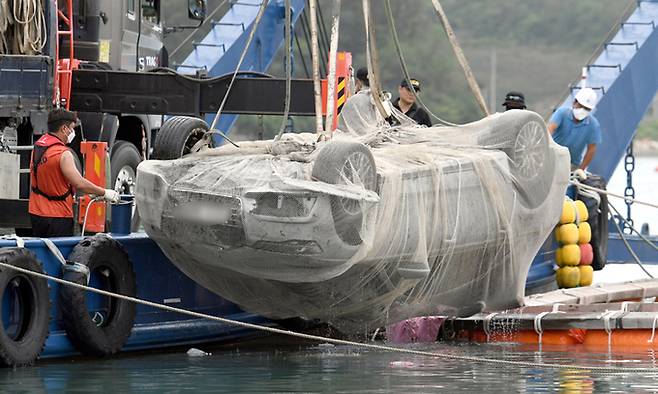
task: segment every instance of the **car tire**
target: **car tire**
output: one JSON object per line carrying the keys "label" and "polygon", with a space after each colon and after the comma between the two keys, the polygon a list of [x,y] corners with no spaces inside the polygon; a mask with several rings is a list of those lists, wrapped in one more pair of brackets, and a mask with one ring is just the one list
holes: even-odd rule
{"label": "car tire", "polygon": [[[59,308],[62,314],[61,322],[70,340],[76,349],[85,355],[104,356],[118,352],[129,338],[135,320],[136,304],[126,300],[106,297],[100,299],[100,309],[107,309],[105,315],[98,311],[91,317],[88,304],[93,302],[85,290],[70,286],[61,286],[59,293]],[[105,235],[85,238],[76,245],[69,256],[69,260],[87,267],[91,275],[90,286],[95,287],[99,286],[106,290],[134,298],[136,294],[135,274],[128,255],[118,242]],[[78,270],[66,269],[62,279],[83,285],[87,285],[87,276]],[[107,306],[102,302],[107,300]]]}
{"label": "car tire", "polygon": [[479,141],[480,145],[501,150],[506,153],[510,160],[510,172],[521,198],[521,204],[530,209],[538,208],[546,199],[552,185],[551,181],[541,175],[545,174],[552,177],[555,171],[555,160],[550,147],[550,137],[544,122],[540,116],[532,111],[518,110],[512,110],[502,114],[499,122],[494,126],[494,130]]}
{"label": "car tire", "polygon": [[[0,268],[0,303],[2,310],[3,321],[0,325],[0,365],[15,367],[32,365],[44,349],[49,330],[50,312],[50,300],[47,280],[29,275],[7,268]],[[0,262],[43,274],[42,267],[32,252],[24,248],[2,248],[0,252]]]}
{"label": "car tire", "polygon": [[136,178],[136,169],[141,161],[141,156],[135,145],[127,141],[118,140],[114,145],[112,149],[110,162],[111,172],[111,182],[110,187],[122,194],[134,194],[134,186]]}
{"label": "car tire", "polygon": [[153,148],[152,158],[162,160],[166,160],[177,159],[190,153],[190,149],[202,138],[209,128],[206,122],[199,118],[182,116],[174,116],[166,121],[157,133]]}
{"label": "car tire", "polygon": [[[314,164],[312,172],[313,179],[332,184],[345,184],[345,180],[362,183],[367,190],[375,191],[377,184],[376,164],[373,156],[368,147],[358,142],[333,141],[327,143],[319,152]],[[359,245],[363,242],[360,233],[363,222],[363,214],[360,202],[331,195],[330,202],[334,224],[337,234],[342,241],[350,245]]]}

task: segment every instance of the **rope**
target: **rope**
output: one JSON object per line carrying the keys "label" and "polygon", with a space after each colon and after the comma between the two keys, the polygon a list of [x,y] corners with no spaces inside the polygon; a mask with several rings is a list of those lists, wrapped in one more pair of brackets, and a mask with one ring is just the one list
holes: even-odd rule
{"label": "rope", "polygon": [[534,329],[538,336],[538,344],[542,346],[543,338],[543,328],[541,324],[541,322],[542,318],[550,313],[552,313],[548,311],[544,311],[546,312],[542,312],[535,316],[533,324],[534,325]]}
{"label": "rope", "polygon": [[462,50],[458,42],[455,34],[443,9],[438,0],[432,0],[432,3],[442,25],[446,33],[454,53],[463,71],[469,86],[479,107],[486,116],[490,115],[489,111],[478,85]]}
{"label": "rope", "polygon": [[[318,3],[316,8],[318,13],[317,16],[319,19],[318,28],[319,26],[319,39],[320,49],[321,53],[325,54],[329,53],[329,36],[322,11],[322,7],[320,3]],[[327,61],[323,61],[322,64],[324,75],[328,74],[328,66]]]}
{"label": "rope", "polygon": [[336,82],[336,70],[338,42],[339,38],[340,14],[341,0],[334,0],[332,11],[331,31],[329,51],[328,73],[327,84],[327,100],[325,125],[327,130],[333,130]]}
{"label": "rope", "polygon": [[656,323],[658,322],[658,315],[656,315],[653,320],[652,325],[652,333],[650,338],[648,341],[649,343],[653,343],[655,336]]}
{"label": "rope", "polygon": [[286,53],[285,57],[286,79],[286,92],[284,106],[284,112],[279,131],[274,140],[278,142],[281,138],[284,131],[285,131],[288,120],[290,107],[291,91],[292,65],[291,36],[291,5],[290,0],[285,0],[285,24],[284,31],[285,49]]}
{"label": "rope", "polygon": [[320,69],[318,37],[317,2],[317,0],[310,0],[309,7],[310,19],[311,41],[312,70],[314,85],[314,97],[315,113],[316,133],[319,134],[324,131],[322,116],[321,84],[320,79]]}
{"label": "rope", "polygon": [[0,54],[10,54],[31,55],[40,54],[46,43],[47,39],[47,33],[45,15],[42,0],[15,0],[12,2],[8,0],[0,0]]}
{"label": "rope", "polygon": [[[390,0],[386,0],[385,5],[385,9],[390,31],[392,36],[395,48],[402,71],[407,82],[408,86],[412,86],[410,74],[403,56],[396,28],[395,23],[390,4]],[[411,89],[412,93],[421,107],[425,109],[428,113],[440,123],[447,126],[460,126],[460,125],[447,121],[439,117],[429,110],[428,106],[421,100],[420,96],[416,93],[415,89]]]}
{"label": "rope", "polygon": [[612,204],[608,203],[609,207],[613,210],[614,210],[617,215],[617,217],[623,221],[632,231],[639,235],[641,239],[642,239],[653,248],[653,249],[658,250],[658,246],[657,246],[650,240],[640,232],[637,231],[627,220],[622,217],[620,213]]}
{"label": "rope", "polygon": [[[580,183],[574,177],[569,181],[578,188],[584,190],[579,190],[579,194],[587,195],[595,199],[600,203],[600,198],[598,193],[609,195],[643,205],[655,207],[653,203],[644,202],[628,197],[626,197],[609,192],[608,191]],[[658,247],[650,240],[630,224],[610,202],[608,206],[616,213],[618,218],[622,220],[624,224],[639,236],[643,240],[653,248],[658,251]]]}
{"label": "rope", "polygon": [[612,221],[615,226],[619,235],[621,238],[626,248],[631,255],[635,262],[650,278],[654,278],[652,274],[647,271],[647,270],[641,262],[639,258],[632,249],[616,220],[613,219]]}
{"label": "rope", "polygon": [[504,366],[534,368],[583,370],[588,371],[625,373],[658,373],[658,368],[624,368],[605,366],[570,365],[550,363],[540,363],[510,360],[493,359],[483,357],[455,355],[451,354],[410,349],[330,338],[296,332],[223,318],[157,303],[99,289],[54,277],[49,275],[0,262],[0,267],[11,269],[29,275],[52,281],[59,284],[70,286],[102,295],[119,299],[163,310],[198,318],[205,319],[244,328],[328,343],[359,347],[369,349],[452,360],[491,364],[495,366]]}
{"label": "rope", "polygon": [[643,201],[628,197],[618,194],[610,192],[606,190],[597,188],[592,186],[583,184],[576,180],[571,180],[572,184],[579,188],[582,188],[586,190],[595,191],[599,193],[622,199],[626,201],[631,201],[638,204],[647,206],[655,208],[658,208],[658,204]]}
{"label": "rope", "polygon": [[364,22],[366,34],[366,56],[368,71],[368,78],[374,104],[383,119],[387,119],[390,115],[383,106],[382,99],[382,95],[380,89],[379,68],[378,55],[377,51],[374,21],[372,16],[370,4],[370,0],[362,0],[362,4],[364,17]]}

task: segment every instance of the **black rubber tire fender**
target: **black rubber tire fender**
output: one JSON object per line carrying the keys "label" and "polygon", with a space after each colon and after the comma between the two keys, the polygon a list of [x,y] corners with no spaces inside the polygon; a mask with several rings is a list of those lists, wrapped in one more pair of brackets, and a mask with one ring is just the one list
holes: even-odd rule
{"label": "black rubber tire fender", "polygon": [[[110,187],[116,190],[116,183],[120,170],[127,166],[132,170],[133,182],[136,180],[137,167],[141,161],[141,157],[139,152],[135,145],[127,141],[119,140],[112,147],[110,163],[111,170]],[[122,194],[131,194],[129,190],[122,188],[118,191]]]}
{"label": "black rubber tire fender", "polygon": [[157,133],[153,147],[153,152],[151,156],[153,159],[166,160],[177,159],[190,153],[190,149],[202,138],[209,128],[206,122],[199,118],[183,116],[174,116],[165,121],[161,128]]}
{"label": "black rubber tire fender", "polygon": [[[607,261],[608,239],[608,215],[609,211],[607,194],[599,193],[600,203],[593,198],[586,195],[577,194],[576,198],[582,201],[588,209],[588,222],[590,225],[592,234],[590,244],[592,245],[594,257],[592,264],[593,269],[596,271],[602,270],[605,266]],[[591,174],[585,180],[581,181],[583,184],[601,189],[606,190],[607,186],[605,179],[599,175]]]}
{"label": "black rubber tire fender", "polygon": [[[367,190],[375,191],[377,186],[376,162],[369,148],[363,144],[357,142],[341,141],[332,141],[325,144],[319,151],[312,170],[312,178],[330,184],[345,184],[345,177],[349,180],[360,180]],[[362,211],[358,202],[341,198],[336,196],[331,196],[330,201],[335,230],[342,241],[350,245],[360,245],[362,241],[360,234],[363,221]],[[359,174],[353,174],[354,170]]]}
{"label": "black rubber tire fender", "polygon": [[[71,342],[77,350],[86,355],[105,356],[117,353],[129,338],[134,322],[136,311],[135,303],[120,299],[109,298],[109,310],[101,325],[96,324],[90,315],[86,302],[86,291],[72,286],[61,286],[59,293],[59,306],[62,316],[62,324]],[[105,276],[110,291],[135,298],[136,292],[135,275],[128,255],[118,242],[104,235],[97,235],[83,239],[77,244],[69,256],[68,260],[87,266],[91,273],[98,272]],[[64,279],[80,284],[86,284],[86,276],[82,273],[71,270],[65,270]]]}
{"label": "black rubber tire fender", "polygon": [[[32,365],[42,352],[49,332],[50,312],[50,303],[48,283],[45,279],[29,275],[4,267],[0,267],[0,305],[3,305],[5,295],[12,292],[20,298],[13,305],[21,308],[16,329],[9,333],[5,327],[6,322],[0,322],[0,364],[4,366],[15,367]],[[0,253],[0,262],[44,274],[41,264],[30,250],[23,248],[1,248]]]}

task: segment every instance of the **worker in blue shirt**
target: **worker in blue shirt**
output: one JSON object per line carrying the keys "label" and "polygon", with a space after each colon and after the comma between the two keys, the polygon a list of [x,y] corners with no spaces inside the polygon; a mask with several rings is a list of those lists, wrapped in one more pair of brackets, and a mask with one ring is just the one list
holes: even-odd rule
{"label": "worker in blue shirt", "polygon": [[576,95],[573,103],[571,107],[562,107],[553,113],[548,124],[548,130],[556,143],[568,148],[571,158],[571,164],[572,170],[579,169],[586,169],[591,162],[595,155],[597,146],[602,141],[600,125],[598,121],[591,113],[597,101],[597,94],[590,88],[582,88]]}

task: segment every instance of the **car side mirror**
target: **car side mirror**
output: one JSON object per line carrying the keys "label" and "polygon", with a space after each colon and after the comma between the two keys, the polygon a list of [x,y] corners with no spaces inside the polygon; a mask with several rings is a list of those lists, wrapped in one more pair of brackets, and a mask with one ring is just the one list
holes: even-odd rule
{"label": "car side mirror", "polygon": [[207,4],[207,0],[188,0],[188,18],[196,20],[201,21],[205,20],[206,16]]}

